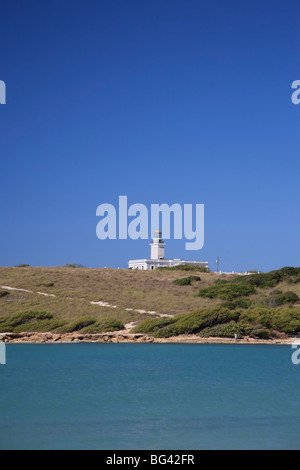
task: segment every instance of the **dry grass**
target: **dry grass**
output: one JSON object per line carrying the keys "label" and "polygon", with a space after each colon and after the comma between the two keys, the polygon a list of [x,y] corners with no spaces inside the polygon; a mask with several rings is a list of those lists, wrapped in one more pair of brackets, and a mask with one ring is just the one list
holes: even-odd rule
{"label": "dry grass", "polygon": [[[139,323],[144,320],[165,315],[175,316],[220,304],[222,300],[205,298],[197,295],[199,290],[211,286],[216,279],[232,279],[236,275],[218,275],[211,273],[197,273],[202,281],[192,281],[191,285],[184,286],[176,285],[172,281],[188,276],[188,273],[175,270],[159,270],[149,271],[56,267],[47,268],[41,267],[34,268],[30,267],[0,268],[0,286],[5,286],[32,291],[28,292],[13,290],[9,290],[9,295],[0,297],[0,317],[30,310],[46,311],[53,314],[55,318],[69,324],[75,320],[84,316],[94,317],[98,320],[105,318],[117,318],[125,324],[131,322]],[[292,290],[300,297],[300,283],[293,284],[287,280],[278,284],[275,288],[257,288],[256,293],[250,296],[252,305],[259,305],[264,299],[268,299],[273,290],[279,290],[283,292]],[[91,302],[103,301],[116,306],[116,308],[91,304]],[[53,295],[47,296],[39,294],[39,292]],[[133,311],[138,309],[146,312]],[[131,311],[125,309],[135,309]]]}
{"label": "dry grass", "polygon": [[[22,268],[14,268],[0,268],[0,285],[30,290],[35,293],[10,291],[10,295],[0,299],[0,315],[14,313],[28,309],[40,309],[49,311],[57,317],[68,320],[84,315],[95,315],[100,318],[107,317],[116,317],[125,321],[139,321],[149,318],[149,314],[125,311],[125,308],[141,309],[148,311],[154,311],[160,314],[176,315],[220,302],[216,300],[203,299],[197,296],[199,289],[211,285],[217,276],[213,274],[199,273],[201,282],[193,282],[191,286],[175,286],[172,280],[184,277],[186,273],[159,270],[153,271],[139,271],[104,269],[54,267],[48,268],[40,267],[34,268],[30,267]],[[102,301],[119,306],[116,309],[89,304],[93,301]],[[36,293],[41,292],[55,295],[55,297],[47,297]]]}

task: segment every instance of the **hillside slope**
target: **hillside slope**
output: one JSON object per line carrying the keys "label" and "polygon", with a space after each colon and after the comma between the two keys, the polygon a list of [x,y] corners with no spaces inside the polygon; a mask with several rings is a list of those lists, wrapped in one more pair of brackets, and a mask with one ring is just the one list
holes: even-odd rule
{"label": "hillside slope", "polygon": [[119,330],[129,326],[135,327],[134,331],[161,337],[168,337],[183,334],[194,334],[225,337],[255,335],[265,338],[280,335],[297,334],[300,330],[300,268],[287,268],[269,273],[246,276],[228,275],[173,269],[166,269],[151,271],[142,271],[61,267],[8,267],[0,269],[0,331],[77,331],[91,333]]}

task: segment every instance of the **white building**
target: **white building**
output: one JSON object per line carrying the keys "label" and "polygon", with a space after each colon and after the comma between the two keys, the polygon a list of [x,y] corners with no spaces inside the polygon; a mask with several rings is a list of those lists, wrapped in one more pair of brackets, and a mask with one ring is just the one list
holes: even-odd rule
{"label": "white building", "polygon": [[173,267],[179,265],[193,265],[200,266],[208,268],[208,262],[204,261],[193,261],[177,259],[165,259],[164,254],[165,244],[162,239],[160,230],[155,230],[153,240],[150,245],[151,249],[151,259],[129,260],[129,269],[152,270],[161,267]]}

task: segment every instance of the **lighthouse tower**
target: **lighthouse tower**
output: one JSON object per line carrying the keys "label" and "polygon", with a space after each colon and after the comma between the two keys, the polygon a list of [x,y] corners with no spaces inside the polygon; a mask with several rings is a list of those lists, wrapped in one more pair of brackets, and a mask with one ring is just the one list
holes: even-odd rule
{"label": "lighthouse tower", "polygon": [[164,252],[165,244],[162,239],[161,236],[162,236],[161,231],[157,229],[154,233],[154,235],[151,245],[150,243],[151,251],[151,260],[163,260],[164,258]]}

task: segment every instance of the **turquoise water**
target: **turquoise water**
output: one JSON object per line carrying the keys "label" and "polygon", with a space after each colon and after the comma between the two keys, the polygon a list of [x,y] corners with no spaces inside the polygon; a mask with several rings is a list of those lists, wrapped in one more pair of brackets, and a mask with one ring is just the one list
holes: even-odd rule
{"label": "turquoise water", "polygon": [[300,409],[299,405],[300,367],[292,364],[291,359],[292,349],[288,346],[155,344],[86,344],[44,344],[36,345],[8,344],[6,351],[7,365],[0,365],[0,410],[1,416],[0,449],[103,449],[107,450],[140,449],[160,450],[201,449],[300,449]]}

